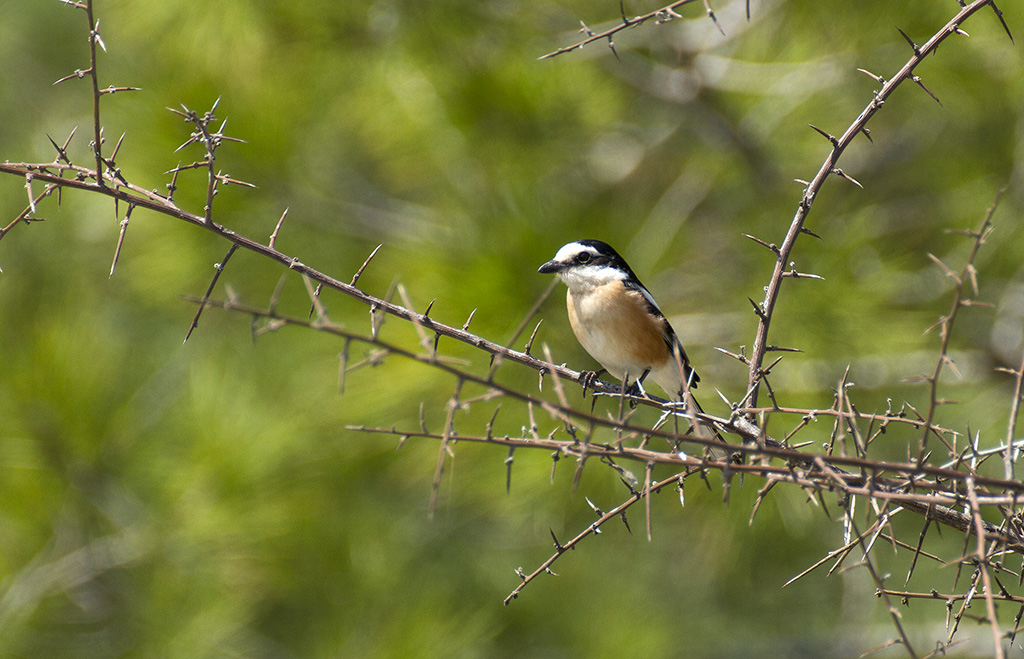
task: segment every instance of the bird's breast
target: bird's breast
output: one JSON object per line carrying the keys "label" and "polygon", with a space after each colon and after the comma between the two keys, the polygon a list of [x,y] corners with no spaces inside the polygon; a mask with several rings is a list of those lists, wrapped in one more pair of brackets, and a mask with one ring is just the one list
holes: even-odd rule
{"label": "bird's breast", "polygon": [[664,319],[649,314],[647,303],[640,292],[626,288],[620,280],[582,290],[568,290],[567,307],[571,326],[577,338],[590,355],[614,376],[621,379],[626,372],[633,379],[647,370],[654,370],[665,364],[671,356],[665,337]]}

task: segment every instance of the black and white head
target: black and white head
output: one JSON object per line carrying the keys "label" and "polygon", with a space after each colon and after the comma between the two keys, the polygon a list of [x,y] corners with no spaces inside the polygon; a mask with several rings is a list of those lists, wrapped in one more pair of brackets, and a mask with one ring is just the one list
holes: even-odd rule
{"label": "black and white head", "polygon": [[538,273],[556,273],[572,289],[577,289],[598,286],[614,281],[636,281],[636,277],[624,259],[608,244],[598,240],[585,239],[569,243],[560,248],[553,259],[545,263],[539,268]]}

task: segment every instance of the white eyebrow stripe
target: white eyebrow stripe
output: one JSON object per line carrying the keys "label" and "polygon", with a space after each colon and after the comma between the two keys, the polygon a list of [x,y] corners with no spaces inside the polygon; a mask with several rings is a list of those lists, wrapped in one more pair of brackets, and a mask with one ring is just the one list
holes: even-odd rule
{"label": "white eyebrow stripe", "polygon": [[565,244],[556,254],[554,260],[560,262],[568,262],[574,256],[580,253],[586,252],[596,256],[600,255],[596,248],[582,244],[578,242]]}

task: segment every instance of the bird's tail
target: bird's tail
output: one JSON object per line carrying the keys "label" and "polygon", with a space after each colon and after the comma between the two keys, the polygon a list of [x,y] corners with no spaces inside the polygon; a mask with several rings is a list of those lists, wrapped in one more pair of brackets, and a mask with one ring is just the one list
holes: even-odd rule
{"label": "bird's tail", "polygon": [[[714,424],[699,419],[697,415],[707,415],[692,393],[692,389],[696,387],[700,379],[691,365],[678,339],[675,340],[673,353],[679,384],[678,399],[684,404],[685,410],[681,415],[686,417],[692,425],[692,431],[698,436],[705,439],[712,438],[722,444],[728,444]],[[726,449],[708,447],[712,455],[718,460],[728,459],[732,453]]]}

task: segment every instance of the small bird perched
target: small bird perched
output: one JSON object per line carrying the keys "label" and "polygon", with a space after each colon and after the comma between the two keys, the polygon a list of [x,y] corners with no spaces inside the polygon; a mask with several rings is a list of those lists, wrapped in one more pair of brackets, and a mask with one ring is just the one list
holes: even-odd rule
{"label": "small bird perched", "polygon": [[580,240],[563,245],[552,260],[539,267],[539,273],[556,273],[568,286],[567,305],[569,320],[576,337],[589,354],[611,375],[622,381],[625,388],[632,382],[642,383],[648,375],[673,399],[679,400],[684,389],[695,387],[699,379],[673,329],[650,293],[638,279],[626,262],[610,245],[598,240]]}
{"label": "small bird perched", "polygon": [[[675,332],[648,290],[638,279],[624,259],[609,245],[601,241],[587,239],[568,243],[558,250],[554,258],[540,266],[539,273],[555,273],[567,284],[567,308],[571,327],[582,346],[609,374],[622,381],[625,392],[633,382],[641,392],[644,379],[649,376],[673,399],[692,403],[696,411],[703,412],[689,392],[700,380],[693,368]],[[710,429],[720,439],[716,430]]]}

